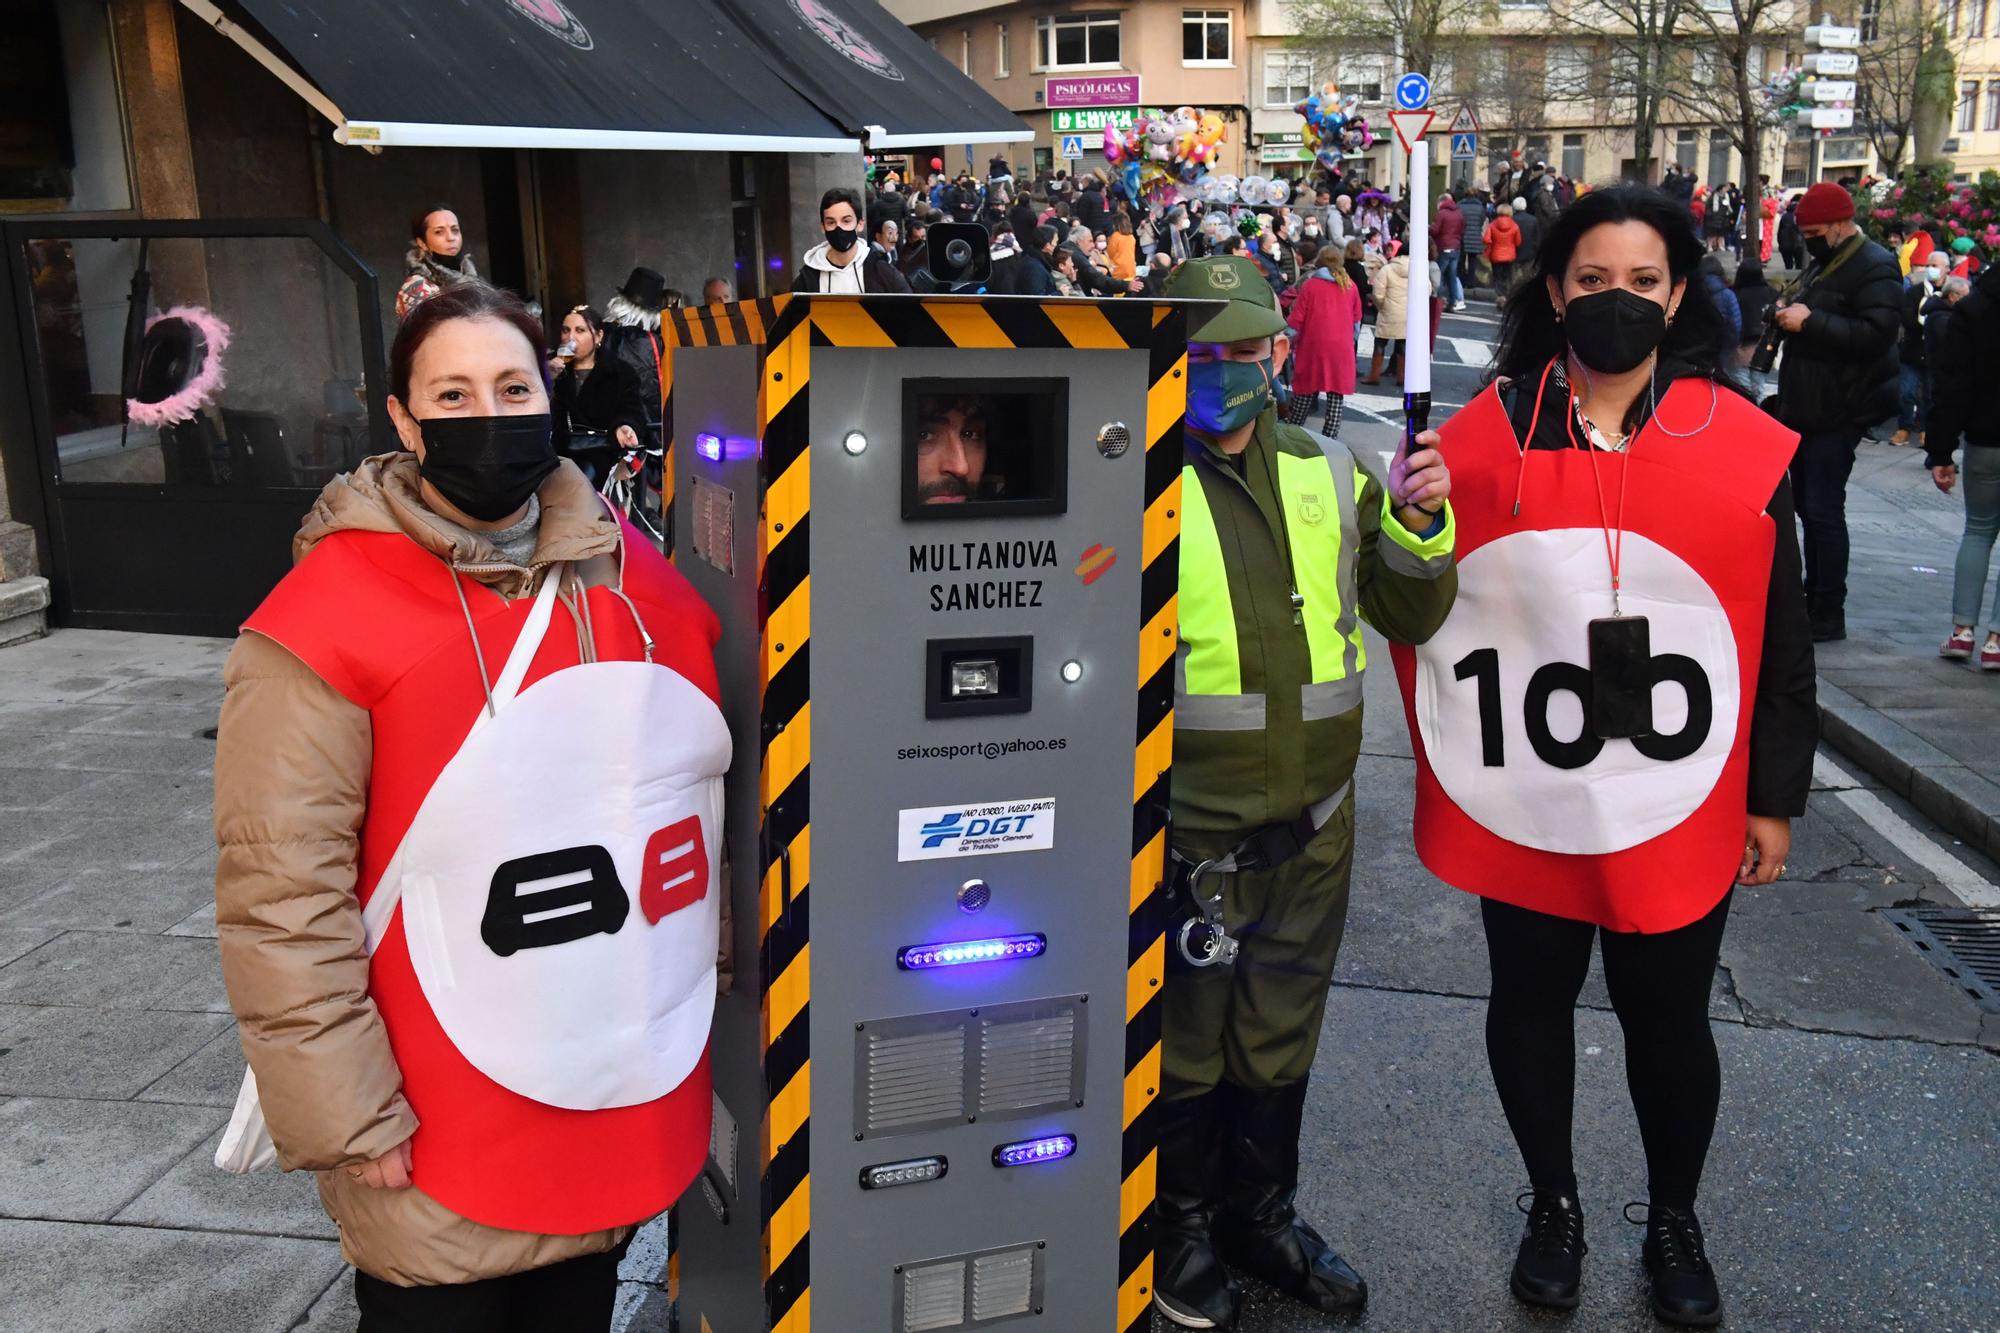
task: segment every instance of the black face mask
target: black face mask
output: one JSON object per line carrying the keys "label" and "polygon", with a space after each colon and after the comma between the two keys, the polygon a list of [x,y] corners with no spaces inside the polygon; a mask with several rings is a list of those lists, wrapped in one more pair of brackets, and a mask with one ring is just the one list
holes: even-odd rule
{"label": "black face mask", "polygon": [[456,272],[462,271],[463,251],[456,254],[447,255],[436,252],[430,252],[430,257],[433,262],[441,267]]}
{"label": "black face mask", "polygon": [[1810,257],[1818,264],[1825,264],[1833,255],[1835,247],[1832,241],[1824,235],[1805,237],[1805,247]]}
{"label": "black face mask", "polygon": [[1563,311],[1569,345],[1576,357],[1588,368],[1612,375],[1627,372],[1642,364],[1663,342],[1667,328],[1665,311],[1658,303],[1623,288],[1593,293],[1570,300]]}
{"label": "black face mask", "polygon": [[421,476],[446,500],[469,517],[482,522],[497,522],[515,513],[558,464],[551,440],[551,416],[547,413],[476,417],[439,417],[418,420],[426,452],[420,468]]}
{"label": "black face mask", "polygon": [[844,254],[851,250],[857,241],[858,233],[857,228],[847,227],[837,227],[823,231],[828,247],[834,252]]}

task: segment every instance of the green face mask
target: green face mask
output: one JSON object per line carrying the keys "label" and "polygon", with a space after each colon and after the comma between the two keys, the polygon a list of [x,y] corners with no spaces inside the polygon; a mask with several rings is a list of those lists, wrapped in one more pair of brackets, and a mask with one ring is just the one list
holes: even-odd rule
{"label": "green face mask", "polygon": [[1187,420],[1197,428],[1214,434],[1225,434],[1253,421],[1272,402],[1274,371],[1272,359],[1268,357],[1256,362],[1216,361],[1195,362],[1189,366]]}

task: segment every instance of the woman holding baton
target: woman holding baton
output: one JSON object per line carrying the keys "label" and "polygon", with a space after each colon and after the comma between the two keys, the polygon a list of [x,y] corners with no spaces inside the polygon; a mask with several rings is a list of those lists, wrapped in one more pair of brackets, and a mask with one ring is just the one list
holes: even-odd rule
{"label": "woman holding baton", "polygon": [[1642,1251],[1656,1314],[1675,1325],[1714,1325],[1723,1306],[1694,1206],[1719,1102],[1720,1073],[1707,1005],[1734,886],[1765,886],[1783,874],[1791,818],[1804,812],[1815,742],[1814,677],[1786,472],[1796,438],[1740,394],[1722,363],[1720,319],[1697,272],[1703,252],[1675,202],[1649,188],[1594,190],[1558,217],[1507,307],[1493,383],[1438,431],[1417,437],[1453,459],[1460,597],[1444,628],[1423,647],[1394,649],[1418,753],[1417,850],[1443,880],[1479,895],[1493,978],[1485,1033],[1496,1089],[1528,1171],[1527,1222],[1509,1284],[1527,1304],[1574,1308],[1586,1249],[1571,1142],[1575,1074],[1573,1012],[1595,941],[1601,940],[1608,991],[1625,1035],[1627,1076],[1651,1185]]}

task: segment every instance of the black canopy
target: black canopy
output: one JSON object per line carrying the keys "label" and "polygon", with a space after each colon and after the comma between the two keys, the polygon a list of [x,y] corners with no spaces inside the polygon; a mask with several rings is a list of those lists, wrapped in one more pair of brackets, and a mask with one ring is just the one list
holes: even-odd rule
{"label": "black canopy", "polygon": [[721,8],[758,39],[780,76],[853,134],[866,136],[869,147],[877,149],[982,142],[1029,141],[1034,135],[1020,119],[873,0],[718,0]]}
{"label": "black canopy", "polygon": [[181,0],[186,6],[236,41],[335,122],[338,141],[358,145],[855,152],[866,133],[876,147],[1030,138],[1022,123],[871,0]]}
{"label": "black canopy", "polygon": [[858,142],[802,95],[771,75],[763,49],[708,0],[264,0],[236,1],[336,110],[336,138],[345,143],[391,145],[852,152]]}

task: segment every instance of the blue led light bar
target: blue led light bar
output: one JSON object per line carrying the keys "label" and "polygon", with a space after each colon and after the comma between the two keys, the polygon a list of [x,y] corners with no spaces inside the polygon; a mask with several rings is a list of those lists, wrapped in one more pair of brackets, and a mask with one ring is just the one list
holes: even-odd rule
{"label": "blue led light bar", "polygon": [[951,942],[941,942],[904,946],[897,951],[897,965],[904,970],[921,970],[998,961],[1014,961],[1038,956],[1046,950],[1046,935],[1031,933]]}
{"label": "blue led light bar", "polygon": [[721,461],[724,455],[723,441],[718,435],[711,433],[698,433],[695,438],[696,451],[699,455],[712,461]]}
{"label": "blue led light bar", "polygon": [[1077,1146],[1076,1137],[1066,1134],[1059,1134],[997,1146],[993,1152],[993,1162],[996,1167],[1013,1167],[1063,1159],[1073,1154]]}

